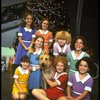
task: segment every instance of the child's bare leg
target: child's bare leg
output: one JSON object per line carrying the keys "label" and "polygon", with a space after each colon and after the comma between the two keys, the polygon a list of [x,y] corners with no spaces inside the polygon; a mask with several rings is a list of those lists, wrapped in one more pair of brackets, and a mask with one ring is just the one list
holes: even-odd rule
{"label": "child's bare leg", "polygon": [[45,91],[42,89],[33,89],[32,92],[33,95],[40,100],[51,100],[47,98],[46,95]]}
{"label": "child's bare leg", "polygon": [[20,100],[26,100],[27,95],[24,93],[22,94],[20,94]]}
{"label": "child's bare leg", "polygon": [[57,99],[58,100],[67,100],[65,96],[63,96]]}
{"label": "child's bare leg", "polygon": [[14,100],[18,100],[20,96],[19,97],[19,93],[16,93],[12,94],[12,99]]}

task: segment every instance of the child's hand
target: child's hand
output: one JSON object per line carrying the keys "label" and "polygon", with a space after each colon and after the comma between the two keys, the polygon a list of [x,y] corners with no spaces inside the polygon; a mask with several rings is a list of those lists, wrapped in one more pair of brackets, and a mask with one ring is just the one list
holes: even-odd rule
{"label": "child's hand", "polygon": [[28,70],[31,71],[32,71],[32,67],[33,66],[29,65]]}
{"label": "child's hand", "polygon": [[36,70],[40,69],[40,66],[38,64],[36,67]]}
{"label": "child's hand", "polygon": [[69,100],[73,100],[75,99],[71,96],[67,96],[66,99]]}
{"label": "child's hand", "polygon": [[19,91],[20,95],[21,94],[25,93],[21,88]]}

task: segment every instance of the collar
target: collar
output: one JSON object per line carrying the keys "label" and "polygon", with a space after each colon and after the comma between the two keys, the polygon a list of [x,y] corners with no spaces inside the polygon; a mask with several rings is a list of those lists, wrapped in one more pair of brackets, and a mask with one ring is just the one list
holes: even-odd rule
{"label": "collar", "polygon": [[24,73],[27,74],[29,73],[29,70],[27,69],[24,71],[23,71],[21,66],[19,66],[18,69],[23,76]]}
{"label": "collar", "polygon": [[63,52],[64,53],[67,47],[66,43],[63,48],[63,50],[61,50],[61,48],[59,44],[57,42],[58,50],[59,52]]}
{"label": "collar", "polygon": [[29,29],[25,27],[24,26],[25,31],[27,31],[31,32],[32,30],[33,29]]}
{"label": "collar", "polygon": [[78,70],[75,74],[76,80],[78,82],[82,82],[83,83],[87,81],[91,76],[87,73],[86,77],[84,77],[81,81],[79,77],[79,74]]}
{"label": "collar", "polygon": [[66,75],[68,74],[64,72],[63,72],[57,76],[58,73],[56,71],[54,78],[55,79],[57,79],[61,76],[65,74]]}
{"label": "collar", "polygon": [[40,28],[39,31],[41,34],[46,34],[50,31],[46,30],[44,33]]}
{"label": "collar", "polygon": [[41,49],[37,52],[34,52],[34,54],[36,54],[40,55],[42,51],[42,48],[39,48]]}
{"label": "collar", "polygon": [[79,56],[80,57],[76,58],[74,49],[71,53],[74,60],[77,60],[75,59],[79,60],[84,56],[85,52],[82,51]]}

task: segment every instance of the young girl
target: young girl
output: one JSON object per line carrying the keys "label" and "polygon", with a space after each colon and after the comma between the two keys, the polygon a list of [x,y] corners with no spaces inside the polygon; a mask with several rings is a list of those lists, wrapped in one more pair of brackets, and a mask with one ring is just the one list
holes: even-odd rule
{"label": "young girl", "polygon": [[50,48],[53,42],[53,38],[52,31],[51,33],[48,29],[49,22],[48,19],[43,19],[42,22],[42,28],[38,30],[35,34],[37,36],[42,35],[44,38],[44,47],[46,50],[48,54],[49,52],[49,46]]}
{"label": "young girl", "polygon": [[72,51],[67,54],[68,63],[69,67],[68,74],[70,78],[70,74],[74,73],[76,70],[75,65],[77,61],[86,56],[89,57],[90,57],[88,53],[87,55],[86,51],[85,53],[83,49],[85,48],[86,44],[86,43],[85,39],[81,36],[76,36],[72,42],[71,47],[72,45]]}
{"label": "young girl", "polygon": [[83,57],[83,58],[79,60],[76,64],[76,68],[78,71],[72,74],[71,75],[68,81],[67,92],[67,98],[69,98],[65,100],[90,100],[90,98],[89,94],[92,90],[93,82],[93,78],[89,75],[91,74],[92,76],[92,73],[91,73],[93,69],[92,69],[94,65],[93,64],[92,60],[88,57]]}
{"label": "young girl", "polygon": [[56,33],[55,39],[55,43],[53,45],[53,55],[56,56],[60,54],[60,53],[63,54],[67,55],[71,50],[70,46],[71,40],[71,34],[66,31],[60,31]]}
{"label": "young girl", "polygon": [[28,84],[28,80],[30,73],[28,69],[30,62],[30,60],[28,56],[24,55],[23,57],[22,55],[21,61],[21,65],[16,68],[14,75],[14,82],[12,92],[12,96],[13,100],[20,100],[18,99],[22,100],[25,100],[27,96],[28,92],[28,87],[27,89]]}
{"label": "young girl", "polygon": [[51,88],[45,89],[47,90],[43,89],[34,89],[33,88],[32,93],[37,99],[42,100],[52,100],[50,99],[55,100],[63,100],[65,98],[64,95],[64,90],[66,87],[66,83],[68,79],[67,72],[66,74],[67,64],[67,60],[65,56],[57,56],[55,59],[55,64],[56,72],[54,78],[51,80],[47,79],[45,75],[44,76],[44,72],[43,74],[46,81],[50,87]]}
{"label": "young girl", "polygon": [[44,40],[42,36],[39,36],[35,37],[30,46],[30,48],[27,55],[29,56],[30,60],[30,65],[33,66],[29,68],[29,70],[33,70],[32,71],[29,78],[28,83],[28,87],[30,91],[35,88],[40,88],[41,84],[41,70],[40,70],[38,57],[39,57],[43,50],[43,46],[45,46],[43,44]]}
{"label": "young girl", "polygon": [[15,64],[19,65],[20,64],[20,60],[23,55],[27,55],[27,52],[29,48],[32,38],[36,37],[35,36],[35,30],[33,28],[34,24],[33,26],[33,15],[31,13],[27,12],[28,13],[25,13],[23,17],[22,22],[18,29],[18,37],[19,43],[17,49],[16,55],[14,63]]}

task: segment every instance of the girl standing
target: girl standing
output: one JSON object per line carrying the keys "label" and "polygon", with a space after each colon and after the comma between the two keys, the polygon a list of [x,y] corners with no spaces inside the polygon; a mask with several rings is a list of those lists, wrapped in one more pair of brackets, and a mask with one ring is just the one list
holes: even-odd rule
{"label": "girl standing", "polygon": [[48,29],[49,22],[48,19],[43,19],[42,22],[42,28],[38,30],[35,34],[37,36],[42,35],[44,39],[44,47],[47,53],[49,53],[49,49],[51,46],[53,42],[53,38],[52,31],[51,33]]}
{"label": "girl standing", "polygon": [[45,46],[43,44],[44,40],[42,36],[39,36],[35,37],[30,46],[30,48],[28,52],[28,55],[30,59],[30,63],[31,67],[28,69],[32,70],[32,71],[29,78],[28,82],[28,84],[29,82],[28,87],[30,91],[35,88],[40,88],[41,86],[41,71],[39,65],[39,57],[43,50],[43,46]]}
{"label": "girl standing", "polygon": [[67,84],[68,84],[67,89],[67,98],[69,98],[65,100],[90,100],[90,98],[89,94],[92,90],[93,82],[93,78],[91,77],[92,73],[91,74],[92,70],[93,66],[94,66],[92,60],[88,57],[83,57],[83,58],[79,60],[76,64],[76,66],[77,72],[76,72],[72,74],[71,75]]}
{"label": "girl standing", "polygon": [[33,28],[33,15],[31,13],[27,12],[28,13],[25,13],[23,17],[22,22],[19,27],[18,30],[18,37],[19,43],[17,49],[16,56],[15,57],[14,64],[19,65],[20,64],[20,60],[23,55],[27,55],[27,52],[29,48],[30,44],[32,40],[35,36],[35,30]]}
{"label": "girl standing", "polygon": [[12,96],[13,100],[20,100],[18,99],[22,100],[25,100],[27,96],[28,92],[28,87],[27,89],[28,84],[28,80],[30,73],[28,69],[30,62],[30,60],[28,56],[24,55],[23,57],[22,55],[21,61],[21,65],[16,68],[14,75],[14,82],[12,92]]}
{"label": "girl standing", "polygon": [[47,79],[47,78],[44,74],[43,72],[43,75],[47,83],[50,87],[51,88],[45,89],[33,89],[32,91],[33,97],[34,95],[37,99],[42,100],[61,100],[65,99],[64,94],[64,90],[66,87],[66,83],[68,79],[67,72],[66,74],[67,64],[67,60],[65,56],[57,56],[55,59],[55,64],[56,72],[54,78],[51,80]]}

